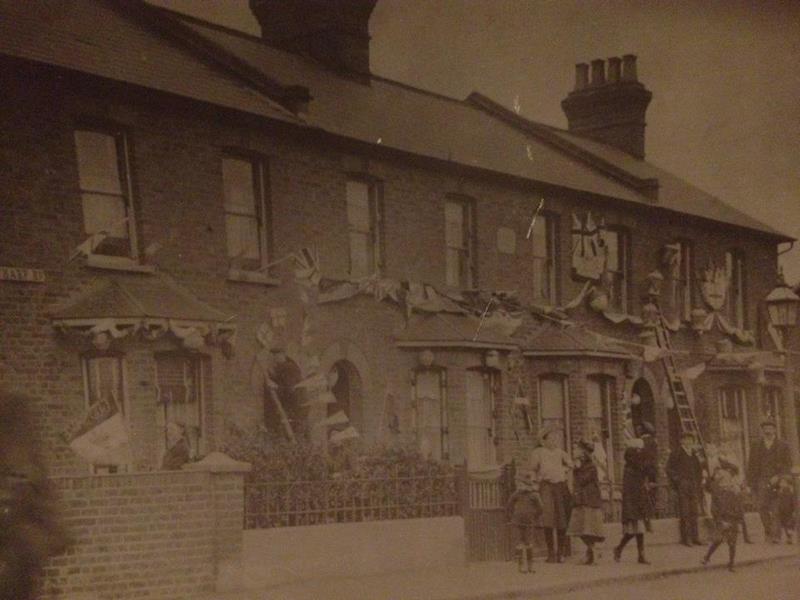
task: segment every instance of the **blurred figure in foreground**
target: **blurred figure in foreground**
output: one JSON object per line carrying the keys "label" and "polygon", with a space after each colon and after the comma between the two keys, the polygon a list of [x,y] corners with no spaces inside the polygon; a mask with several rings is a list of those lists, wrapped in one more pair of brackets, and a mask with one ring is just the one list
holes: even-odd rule
{"label": "blurred figure in foreground", "polygon": [[68,537],[58,519],[55,498],[49,484],[39,451],[40,445],[29,409],[33,401],[29,398],[0,390],[0,600],[32,600],[37,597],[44,565],[49,558],[63,552],[68,544]]}

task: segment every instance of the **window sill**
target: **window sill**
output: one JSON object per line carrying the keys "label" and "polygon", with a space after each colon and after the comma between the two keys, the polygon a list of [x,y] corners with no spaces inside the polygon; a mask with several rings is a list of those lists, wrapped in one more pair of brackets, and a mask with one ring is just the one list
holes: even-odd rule
{"label": "window sill", "polygon": [[156,265],[145,265],[137,262],[132,258],[94,254],[90,254],[87,258],[86,262],[87,266],[93,268],[114,270],[150,274],[156,272]]}
{"label": "window sill", "polygon": [[238,269],[229,269],[227,275],[227,280],[230,281],[244,283],[249,283],[272,286],[278,286],[280,282],[279,278],[272,277],[267,274],[262,272],[250,271]]}

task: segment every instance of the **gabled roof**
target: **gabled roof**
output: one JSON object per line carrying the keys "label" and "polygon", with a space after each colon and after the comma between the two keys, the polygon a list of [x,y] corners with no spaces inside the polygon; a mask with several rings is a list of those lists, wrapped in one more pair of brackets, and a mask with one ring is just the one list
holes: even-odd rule
{"label": "gabled roof", "polygon": [[230,323],[233,317],[207,304],[164,275],[136,275],[110,276],[79,296],[72,302],[63,308],[53,312],[51,316],[52,320],[57,322],[88,321],[102,319],[164,319],[182,321],[217,323]]}
{"label": "gabled roof", "polygon": [[[792,239],[663,170],[610,147],[552,127],[526,120],[481,95],[459,101],[375,76],[365,82],[332,71],[309,59],[268,46],[261,39],[133,0],[75,0],[67,2],[0,0],[0,53],[62,67],[320,130],[331,134],[420,156],[679,213],[755,230],[784,241]],[[305,98],[304,87],[311,91],[307,115],[294,114]]]}

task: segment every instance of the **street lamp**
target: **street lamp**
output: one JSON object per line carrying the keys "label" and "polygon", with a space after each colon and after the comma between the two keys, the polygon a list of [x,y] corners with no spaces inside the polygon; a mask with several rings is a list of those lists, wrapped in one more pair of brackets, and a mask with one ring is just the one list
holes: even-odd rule
{"label": "street lamp", "polygon": [[788,346],[791,332],[797,323],[798,306],[800,306],[800,297],[786,284],[781,271],[777,286],[769,293],[765,301],[771,324],[780,331],[782,340],[782,350],[785,356],[786,402],[789,444],[792,456],[792,463],[797,464],[800,457],[798,450],[798,437],[796,411],[794,395],[793,362]]}

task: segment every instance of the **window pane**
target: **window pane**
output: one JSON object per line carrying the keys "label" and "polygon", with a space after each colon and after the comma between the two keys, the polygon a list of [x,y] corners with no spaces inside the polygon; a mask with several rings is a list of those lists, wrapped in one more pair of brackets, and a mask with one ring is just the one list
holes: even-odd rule
{"label": "window pane", "polygon": [[447,202],[445,206],[446,230],[446,243],[448,247],[454,247],[461,248],[465,247],[464,232],[464,204],[455,202]]}
{"label": "window pane", "polygon": [[586,410],[587,418],[592,419],[602,419],[603,413],[601,383],[593,379],[589,379],[586,383],[587,386],[586,391]]}
{"label": "window pane", "polygon": [[448,248],[446,252],[446,280],[448,286],[457,287],[461,286],[461,255],[459,251],[454,249]]}
{"label": "window pane", "polygon": [[87,360],[87,375],[89,406],[93,405],[98,402],[104,401],[113,402],[121,411],[125,407],[120,394],[121,385],[120,374],[120,360],[115,357],[102,357],[100,358],[92,358]]}
{"label": "window pane", "polygon": [[123,197],[83,193],[82,198],[82,203],[84,218],[84,228],[87,235],[105,231],[109,236],[117,238],[128,238],[128,223],[124,220],[126,216],[126,205]]}
{"label": "window pane", "polygon": [[258,225],[257,220],[252,217],[240,216],[229,213],[226,217],[226,232],[228,247],[228,257],[234,258],[258,259],[260,257],[259,250]]}
{"label": "window pane", "polygon": [[541,401],[541,411],[542,419],[559,419],[563,420],[564,414],[563,382],[559,380],[549,379],[542,379],[540,388],[542,396]]}
{"label": "window pane", "polygon": [[368,232],[372,229],[371,224],[369,186],[365,183],[353,181],[347,182],[347,215],[350,228],[364,232]]}
{"label": "window pane", "polygon": [[80,186],[81,190],[102,192],[121,195],[122,191],[119,172],[116,140],[114,136],[99,132],[77,130],[75,134]]}
{"label": "window pane", "polygon": [[605,243],[607,255],[607,268],[611,271],[619,271],[621,266],[620,259],[620,241],[618,232],[609,230],[605,230],[602,235],[602,237]]}
{"label": "window pane", "polygon": [[366,234],[355,232],[349,233],[350,253],[350,275],[354,277],[361,277],[371,275],[371,263],[369,238]]}
{"label": "window pane", "polygon": [[249,161],[231,158],[223,158],[222,163],[223,187],[225,209],[232,212],[256,215],[257,202],[253,169],[253,164]]}
{"label": "window pane", "polygon": [[533,253],[534,257],[547,257],[550,246],[548,238],[548,233],[547,218],[541,215],[539,215],[536,219],[531,233]]}

